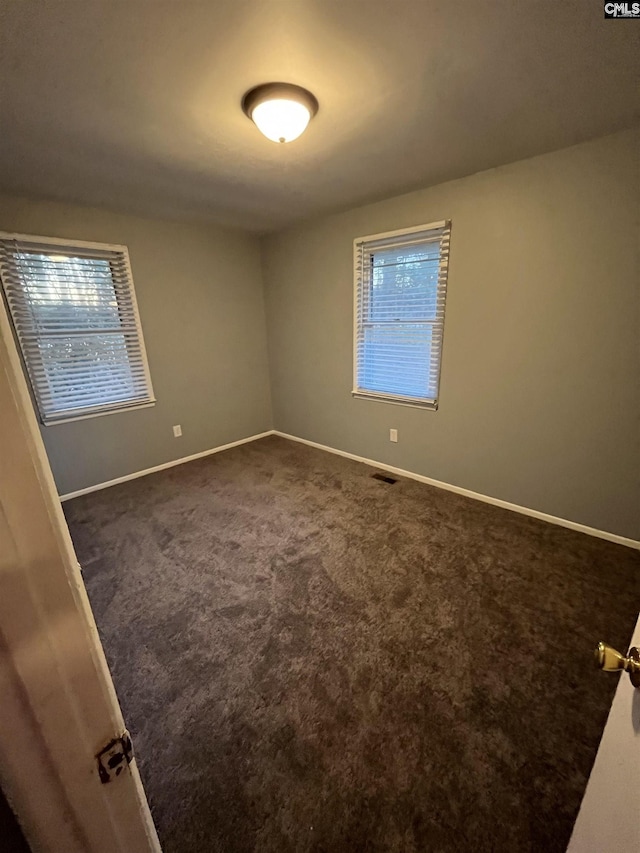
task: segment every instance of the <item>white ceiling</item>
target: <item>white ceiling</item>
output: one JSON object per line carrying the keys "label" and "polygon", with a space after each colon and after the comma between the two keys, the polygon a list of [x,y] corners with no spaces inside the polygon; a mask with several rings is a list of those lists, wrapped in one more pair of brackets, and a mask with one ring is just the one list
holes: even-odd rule
{"label": "white ceiling", "polygon": [[[342,209],[461,176],[615,131],[640,121],[640,21],[604,20],[602,0],[259,0],[5,0],[0,7],[0,188],[22,194],[73,201],[157,216],[214,221],[257,231],[273,230],[320,213]],[[320,111],[300,140],[280,146],[266,140],[240,111],[241,96],[252,85],[274,80],[294,82],[315,92]]]}

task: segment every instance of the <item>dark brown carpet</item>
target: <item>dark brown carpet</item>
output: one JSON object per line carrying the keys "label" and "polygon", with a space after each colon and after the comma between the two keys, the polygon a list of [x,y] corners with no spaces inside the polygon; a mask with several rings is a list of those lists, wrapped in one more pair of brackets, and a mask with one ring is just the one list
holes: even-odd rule
{"label": "dark brown carpet", "polygon": [[74,500],[65,509],[165,853],[359,851],[563,851],[567,843],[618,678],[592,669],[591,650],[600,638],[626,648],[640,605],[640,553],[404,479],[391,486],[372,478],[370,467],[274,437]]}

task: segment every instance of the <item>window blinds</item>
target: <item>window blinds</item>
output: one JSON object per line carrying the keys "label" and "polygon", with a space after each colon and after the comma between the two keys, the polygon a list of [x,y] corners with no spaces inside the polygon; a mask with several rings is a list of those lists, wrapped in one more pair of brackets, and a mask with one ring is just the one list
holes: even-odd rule
{"label": "window blinds", "polygon": [[39,413],[44,424],[154,402],[126,247],[66,243],[43,238],[0,235],[0,278]]}
{"label": "window blinds", "polygon": [[406,403],[431,408],[437,408],[449,252],[450,223],[445,221],[414,229],[362,238],[354,242],[355,286],[355,340],[354,395]]}

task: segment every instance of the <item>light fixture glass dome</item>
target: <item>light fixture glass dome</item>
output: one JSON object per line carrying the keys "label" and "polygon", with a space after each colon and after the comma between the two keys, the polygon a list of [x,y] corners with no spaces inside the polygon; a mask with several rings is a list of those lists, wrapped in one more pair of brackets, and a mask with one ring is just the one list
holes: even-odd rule
{"label": "light fixture glass dome", "polygon": [[251,116],[258,129],[270,140],[281,143],[289,142],[299,137],[305,130],[311,117],[309,111],[306,106],[291,100],[282,99],[266,100],[254,108]]}
{"label": "light fixture glass dome", "polygon": [[252,119],[260,131],[270,140],[280,143],[291,142],[302,134],[318,108],[318,102],[310,92],[293,84],[279,83],[269,83],[256,87],[248,92],[243,98],[242,105],[245,114]]}

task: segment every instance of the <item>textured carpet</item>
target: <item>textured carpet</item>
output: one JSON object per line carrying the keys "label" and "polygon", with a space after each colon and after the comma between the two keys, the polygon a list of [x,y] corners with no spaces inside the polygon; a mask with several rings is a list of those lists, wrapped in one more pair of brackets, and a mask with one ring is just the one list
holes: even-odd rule
{"label": "textured carpet", "polygon": [[600,638],[626,648],[640,605],[640,553],[407,480],[389,485],[371,478],[372,468],[274,437],[70,501],[65,510],[165,853],[349,851],[560,851],[566,847],[618,678],[593,670],[591,651]]}

